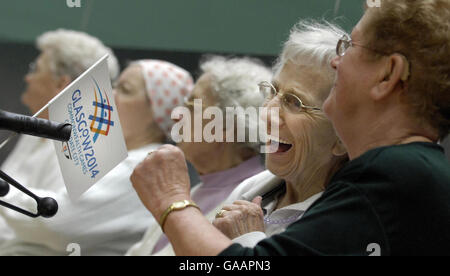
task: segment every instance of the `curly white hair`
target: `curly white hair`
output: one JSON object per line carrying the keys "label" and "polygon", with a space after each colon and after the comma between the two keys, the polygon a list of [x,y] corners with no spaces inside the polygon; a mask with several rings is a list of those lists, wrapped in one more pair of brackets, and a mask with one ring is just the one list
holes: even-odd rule
{"label": "curly white hair", "polygon": [[244,108],[252,106],[260,107],[266,97],[260,93],[258,84],[262,81],[270,81],[272,75],[270,69],[265,66],[260,60],[253,58],[246,57],[242,58],[228,58],[221,56],[209,56],[203,60],[200,66],[202,73],[208,73],[212,78],[213,93],[217,98],[220,107],[235,107],[239,106]]}
{"label": "curly white hair", "polygon": [[337,26],[324,20],[322,22],[313,20],[300,20],[291,30],[289,38],[284,44],[283,50],[274,66],[275,75],[279,74],[282,68],[286,62],[290,61],[296,64],[307,64],[333,76],[335,73],[330,64],[331,60],[336,56],[336,46],[338,41],[346,32]]}
{"label": "curly white hair", "polygon": [[109,54],[108,64],[111,80],[116,79],[119,73],[119,65],[116,57],[111,49],[107,47],[98,39],[85,33],[71,30],[61,29],[45,32],[37,38],[36,43],[37,47],[40,51],[48,53],[49,57],[50,65],[52,72],[56,75],[67,75],[74,79],[80,75],[102,57],[106,54]]}
{"label": "curly white hair", "polygon": [[[262,106],[267,95],[261,94],[258,84],[263,81],[270,81],[272,77],[272,73],[270,69],[263,64],[260,60],[248,57],[240,58],[228,58],[221,56],[208,56],[201,62],[200,67],[203,74],[209,74],[211,82],[212,92],[217,101],[217,105],[226,114],[226,107],[241,108],[246,109],[249,107],[257,108]],[[243,127],[247,133],[252,133],[258,126],[261,122],[252,122],[248,115],[243,118],[236,116],[236,128]],[[258,149],[260,143],[254,142],[248,142],[244,144],[251,148]],[[261,119],[258,116],[257,120]]]}

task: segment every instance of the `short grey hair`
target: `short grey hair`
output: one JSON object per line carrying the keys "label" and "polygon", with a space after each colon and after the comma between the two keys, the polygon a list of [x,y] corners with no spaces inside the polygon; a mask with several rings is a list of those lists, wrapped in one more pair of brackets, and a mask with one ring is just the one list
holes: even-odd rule
{"label": "short grey hair", "polygon": [[273,68],[276,76],[289,60],[295,64],[306,64],[316,68],[332,76],[334,76],[335,72],[330,65],[331,60],[336,56],[336,48],[338,40],[347,33],[337,26],[324,20],[323,21],[307,20],[300,20],[291,30],[289,38],[284,44],[282,52]]}
{"label": "short grey hair", "polygon": [[98,39],[85,33],[71,30],[61,29],[45,32],[37,38],[36,43],[37,47],[41,52],[45,52],[49,54],[50,67],[53,73],[58,76],[67,75],[73,79],[75,79],[107,53],[109,56],[107,61],[111,80],[115,80],[119,73],[119,65],[116,57],[111,49],[107,47]]}
{"label": "short grey hair", "polygon": [[[263,106],[266,96],[260,93],[258,84],[263,81],[269,81],[273,78],[270,68],[266,67],[263,62],[257,59],[248,57],[238,58],[228,58],[221,56],[209,56],[204,58],[200,65],[201,73],[210,75],[212,93],[217,101],[217,105],[225,113],[227,107],[240,107],[245,110],[249,107],[253,107],[257,108]],[[257,127],[260,122],[250,122],[247,115],[244,122],[237,120],[235,127],[239,127],[245,124],[245,129],[247,133]],[[249,142],[244,144],[250,148],[259,149],[260,143],[255,143]]]}

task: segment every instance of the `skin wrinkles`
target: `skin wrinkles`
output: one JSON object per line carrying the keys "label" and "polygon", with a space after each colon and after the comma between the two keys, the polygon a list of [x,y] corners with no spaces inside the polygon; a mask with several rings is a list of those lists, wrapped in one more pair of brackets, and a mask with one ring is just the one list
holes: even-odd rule
{"label": "skin wrinkles", "polygon": [[[273,173],[287,182],[287,191],[285,197],[280,202],[280,207],[303,201],[313,195],[322,191],[328,178],[328,172],[335,164],[332,152],[337,139],[331,124],[322,112],[309,110],[296,114],[291,113],[283,108],[279,108],[279,128],[280,138],[287,141],[293,145],[289,151],[281,154],[268,154],[266,158],[267,168]],[[316,85],[324,83],[322,75],[306,66],[299,66],[292,63],[287,63],[273,81],[279,91],[294,91],[299,96],[308,95],[310,102],[304,102],[305,105],[316,106],[321,106],[322,92],[329,85]],[[266,103],[266,107],[281,107],[280,97],[275,97]],[[304,78],[309,79],[304,83],[309,84],[315,83],[315,86],[306,92],[299,93],[306,85],[302,84]],[[268,127],[276,127],[277,122],[269,122]]]}

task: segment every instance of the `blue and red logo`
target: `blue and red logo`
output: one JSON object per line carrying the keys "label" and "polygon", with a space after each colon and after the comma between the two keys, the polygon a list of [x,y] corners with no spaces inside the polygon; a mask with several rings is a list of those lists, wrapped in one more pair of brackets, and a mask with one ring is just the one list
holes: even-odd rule
{"label": "blue and red logo", "polygon": [[113,107],[110,104],[109,99],[107,95],[102,93],[98,84],[94,78],[95,85],[94,88],[95,102],[94,100],[93,104],[95,108],[94,111],[94,115],[89,115],[89,120],[91,120],[90,130],[94,133],[93,139],[94,143],[96,142],[99,137],[99,135],[108,136],[111,127],[114,126],[114,122],[111,119],[111,115],[113,111]]}
{"label": "blue and red logo", "polygon": [[68,142],[62,142],[62,149],[61,151],[67,159],[72,160],[72,156]]}

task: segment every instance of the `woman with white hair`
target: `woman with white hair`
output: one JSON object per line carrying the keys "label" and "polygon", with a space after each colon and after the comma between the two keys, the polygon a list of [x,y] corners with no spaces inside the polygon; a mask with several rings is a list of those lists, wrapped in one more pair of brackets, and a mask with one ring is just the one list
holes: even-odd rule
{"label": "woman with white hair", "polygon": [[[38,111],[63,89],[103,56],[108,53],[108,66],[111,79],[115,79],[119,72],[119,66],[116,58],[111,49],[105,46],[100,40],[85,33],[69,30],[60,29],[46,32],[37,38],[36,45],[40,52],[35,62],[30,64],[30,70],[25,77],[26,89],[22,96],[22,101],[29,109],[33,115]],[[34,189],[57,190],[63,186],[63,180],[54,150],[53,142],[49,140],[30,136],[22,135],[12,152],[2,165],[1,170],[10,175],[25,187]],[[12,232],[0,215],[0,243],[13,237]],[[48,111],[44,110],[39,117],[48,119]],[[12,189],[6,199],[11,198],[16,190]],[[11,203],[17,203],[13,199]],[[1,207],[0,212],[5,211]]]}
{"label": "woman with white hair", "polygon": [[[110,48],[105,46],[99,39],[82,32],[63,29],[46,32],[38,37],[36,41],[37,47],[41,52],[36,61],[30,64],[30,72],[24,77],[27,84],[27,89],[22,95],[22,101],[30,110],[34,114],[44,106],[66,86],[79,76],[102,57],[106,54],[110,55],[107,60],[109,72],[111,80],[115,80],[119,73],[119,67],[117,59]],[[48,119],[48,114],[45,110],[39,117]]]}
{"label": "woman with white hair", "polygon": [[[73,253],[83,255],[123,255],[129,247],[140,239],[153,218],[141,204],[130,182],[130,175],[135,166],[144,159],[148,153],[156,149],[168,140],[173,121],[165,114],[182,103],[185,96],[189,96],[193,86],[193,79],[187,71],[171,63],[157,60],[141,60],[133,63],[123,71],[115,86],[114,95],[128,151],[128,157],[74,203],[70,200],[62,182],[56,190],[52,188],[31,189],[36,193],[56,198],[59,205],[59,212],[52,219],[30,219],[11,211],[3,211],[4,217],[16,233],[16,238],[0,246],[0,255],[69,255],[65,248],[81,250]],[[22,206],[32,207],[32,202],[17,194],[12,200]]]}
{"label": "woman with white hair", "polygon": [[[129,178],[135,165],[144,159],[148,152],[154,150],[167,140],[168,130],[174,121],[166,118],[166,112],[181,104],[184,97],[189,95],[193,86],[193,80],[189,73],[183,69],[167,62],[152,60],[144,60],[135,63],[124,71],[116,85],[115,100],[129,153],[127,158],[76,201],[71,201],[66,191],[54,150],[53,142],[39,139],[29,146],[28,156],[23,158],[13,155],[7,164],[6,172],[23,184],[37,195],[53,197],[58,202],[59,210],[55,216],[49,219],[41,218],[33,219],[7,209],[0,208],[0,212],[8,227],[15,232],[15,238],[6,241],[0,247],[0,255],[67,255],[71,253],[85,255],[123,255],[129,247],[141,238],[152,218],[139,201],[131,185]],[[53,33],[44,34],[38,41],[43,50],[38,60],[36,71],[30,73],[27,77],[29,85],[25,98],[38,96],[45,89],[39,85],[51,88],[46,93],[57,93],[61,88],[57,85],[75,77],[86,69],[106,53],[114,60],[112,53],[96,39],[81,33],[60,30]],[[8,201],[29,210],[35,209],[35,202],[21,193],[12,189],[7,198]],[[72,49],[67,45],[66,39],[75,45]],[[150,75],[158,77],[157,85]],[[81,58],[83,51],[87,51],[85,59]],[[71,50],[75,58],[70,57]],[[59,60],[67,57],[69,60]],[[165,118],[159,121],[161,115]],[[33,111],[34,105],[29,107]]]}
{"label": "woman with white hair", "polygon": [[[198,143],[192,137],[196,136],[193,130],[189,141],[180,141],[177,145],[185,154],[187,160],[191,162],[200,175],[201,183],[192,189],[191,195],[209,221],[213,220],[217,211],[222,205],[224,201],[236,187],[240,183],[245,179],[263,171],[263,163],[258,153],[260,142],[231,142],[219,141],[207,142],[205,137]],[[244,108],[252,107],[256,109],[263,104],[264,96],[259,92],[258,83],[271,79],[271,72],[257,61],[247,58],[234,58],[228,59],[218,56],[213,56],[202,62],[200,66],[202,73],[196,83],[191,96],[186,98],[185,105],[189,110],[191,119],[195,117],[195,102],[200,103],[200,108],[204,111],[211,107],[219,108],[222,114],[226,114],[228,108]],[[134,246],[129,250],[128,255],[173,255],[174,251],[155,219],[151,225],[142,241]],[[258,124],[258,118],[254,121],[250,121],[244,117],[234,116],[234,126],[224,126],[222,135],[226,136],[227,133],[236,133],[238,127],[244,127],[248,130]],[[201,123],[205,126],[213,119],[203,119]],[[204,134],[204,129],[200,128],[200,134]],[[215,129],[217,133],[223,129]]]}
{"label": "woman with white hair", "polygon": [[[266,155],[266,165],[268,170],[245,181],[236,189],[227,201],[230,205],[226,205],[217,213],[214,227],[202,218],[197,208],[186,208],[193,206],[196,199],[185,192],[188,187],[187,175],[176,173],[185,170],[181,162],[183,154],[171,146],[165,146],[150,156],[138,166],[132,176],[132,181],[142,201],[159,221],[163,229],[169,237],[177,255],[216,255],[235,242],[247,246],[254,247],[258,241],[263,240],[258,245],[268,240],[264,245],[275,250],[282,250],[272,239],[288,245],[290,226],[298,224],[304,214],[320,197],[333,175],[347,160],[346,152],[336,135],[330,122],[321,110],[321,105],[327,97],[333,82],[335,74],[328,64],[335,55],[335,45],[344,32],[330,24],[325,24],[302,22],[292,30],[291,35],[284,48],[276,67],[276,73],[271,82],[260,82],[260,89],[262,93],[270,92],[265,104],[269,109],[278,107],[279,117],[269,119],[269,129],[279,128],[279,137],[270,137],[269,143],[278,150]],[[181,204],[181,200],[188,200],[191,204]],[[169,159],[171,166],[166,167]],[[236,241],[230,239],[240,237]]]}
{"label": "woman with white hair", "polygon": [[[307,209],[321,196],[332,176],[348,160],[346,152],[336,135],[331,124],[320,110],[321,105],[333,83],[335,74],[328,64],[335,55],[335,42],[346,33],[333,25],[303,21],[293,28],[275,67],[276,74],[271,83],[261,83],[260,88],[264,94],[267,89],[270,95],[265,103],[269,107],[282,106],[279,124],[280,137],[270,137],[270,143],[279,147],[276,153],[266,155],[267,170],[245,181],[236,188],[227,200],[228,204],[219,211],[213,224],[235,243],[248,247],[253,247],[260,241],[268,237],[284,232],[287,227],[301,218]],[[274,121],[270,124],[274,128]]]}
{"label": "woman with white hair", "polygon": [[[187,174],[175,172],[184,170],[183,154],[174,147],[165,146],[147,158],[135,171],[132,177],[133,182],[147,208],[164,223],[164,229],[178,254],[220,254],[224,256],[305,255],[447,255],[450,242],[450,165],[438,141],[449,135],[450,127],[450,0],[383,0],[379,6],[368,8],[350,35],[343,36],[336,42],[336,55],[329,64],[336,72],[336,79],[322,107],[347,150],[350,161],[332,177],[323,194],[305,213],[301,220],[292,224],[282,233],[260,241],[254,248],[245,248],[232,242],[211,225],[192,204],[176,204],[176,211],[165,211],[172,203],[189,199]],[[286,80],[279,89],[285,92],[284,87]]]}

